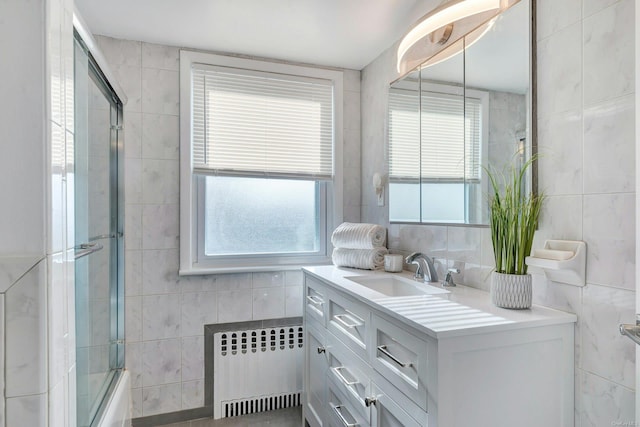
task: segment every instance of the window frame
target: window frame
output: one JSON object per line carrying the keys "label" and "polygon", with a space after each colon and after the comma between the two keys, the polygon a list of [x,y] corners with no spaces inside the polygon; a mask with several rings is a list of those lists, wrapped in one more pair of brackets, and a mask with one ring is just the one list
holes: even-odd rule
{"label": "window frame", "polygon": [[[181,50],[180,55],[180,262],[179,275],[194,275],[239,272],[276,271],[299,268],[303,265],[327,264],[331,262],[331,254],[330,231],[342,222],[343,214],[343,72],[336,69],[329,69],[240,57]],[[204,175],[195,174],[193,169],[192,146],[192,67],[195,63],[309,78],[327,79],[333,82],[334,105],[333,136],[333,180],[321,183],[320,199],[320,253],[311,255],[269,254],[255,254],[229,255],[209,257],[205,256],[201,237],[204,233]]]}

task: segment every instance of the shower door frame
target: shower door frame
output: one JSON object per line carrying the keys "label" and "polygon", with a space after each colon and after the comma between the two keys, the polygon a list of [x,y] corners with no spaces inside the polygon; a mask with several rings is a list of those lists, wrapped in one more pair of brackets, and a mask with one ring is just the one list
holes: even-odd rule
{"label": "shower door frame", "polygon": [[110,187],[110,218],[115,219],[115,227],[111,227],[113,234],[113,244],[111,256],[115,256],[114,274],[115,284],[111,284],[109,289],[110,297],[109,315],[110,325],[109,365],[110,369],[109,377],[102,386],[100,403],[96,409],[91,409],[91,419],[90,426],[98,425],[104,413],[111,396],[125,367],[125,326],[124,293],[124,151],[123,111],[124,103],[118,95],[118,90],[113,87],[103,72],[90,47],[95,42],[86,43],[78,30],[74,27],[74,38],[80,45],[87,55],[89,79],[93,81],[105,97],[110,102],[110,161],[109,165]]}

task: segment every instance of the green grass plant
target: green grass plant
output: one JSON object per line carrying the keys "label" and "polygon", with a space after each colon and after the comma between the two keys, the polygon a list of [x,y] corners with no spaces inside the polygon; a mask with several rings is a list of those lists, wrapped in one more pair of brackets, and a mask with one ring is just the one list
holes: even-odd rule
{"label": "green grass plant", "polygon": [[507,173],[500,174],[502,179],[499,180],[495,171],[486,169],[491,183],[492,191],[489,198],[489,217],[495,262],[495,271],[499,273],[521,275],[527,274],[527,266],[525,262],[525,257],[530,255],[534,234],[537,228],[539,216],[544,196],[524,189],[527,169],[533,166],[535,158],[528,160],[521,168],[512,167]]}

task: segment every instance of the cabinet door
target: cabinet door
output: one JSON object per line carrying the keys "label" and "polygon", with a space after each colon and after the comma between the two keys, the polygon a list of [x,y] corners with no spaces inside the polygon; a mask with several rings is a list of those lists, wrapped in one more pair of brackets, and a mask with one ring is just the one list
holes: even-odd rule
{"label": "cabinet door", "polygon": [[305,317],[317,321],[324,327],[326,327],[325,319],[326,315],[326,310],[328,298],[326,285],[325,285],[311,276],[305,274]]}
{"label": "cabinet door", "polygon": [[326,417],[324,413],[326,404],[326,375],[328,368],[328,360],[324,330],[316,327],[313,322],[306,322],[305,327],[305,339],[304,394],[304,416],[311,427],[323,427]]}

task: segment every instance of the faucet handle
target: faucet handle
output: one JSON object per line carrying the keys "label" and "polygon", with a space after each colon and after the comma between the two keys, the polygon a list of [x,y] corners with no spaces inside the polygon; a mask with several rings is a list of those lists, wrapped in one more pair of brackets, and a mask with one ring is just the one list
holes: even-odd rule
{"label": "faucet handle", "polygon": [[446,276],[444,281],[442,282],[442,286],[447,287],[456,287],[456,285],[454,281],[453,282],[452,274],[456,274],[461,272],[458,268],[449,268]]}

